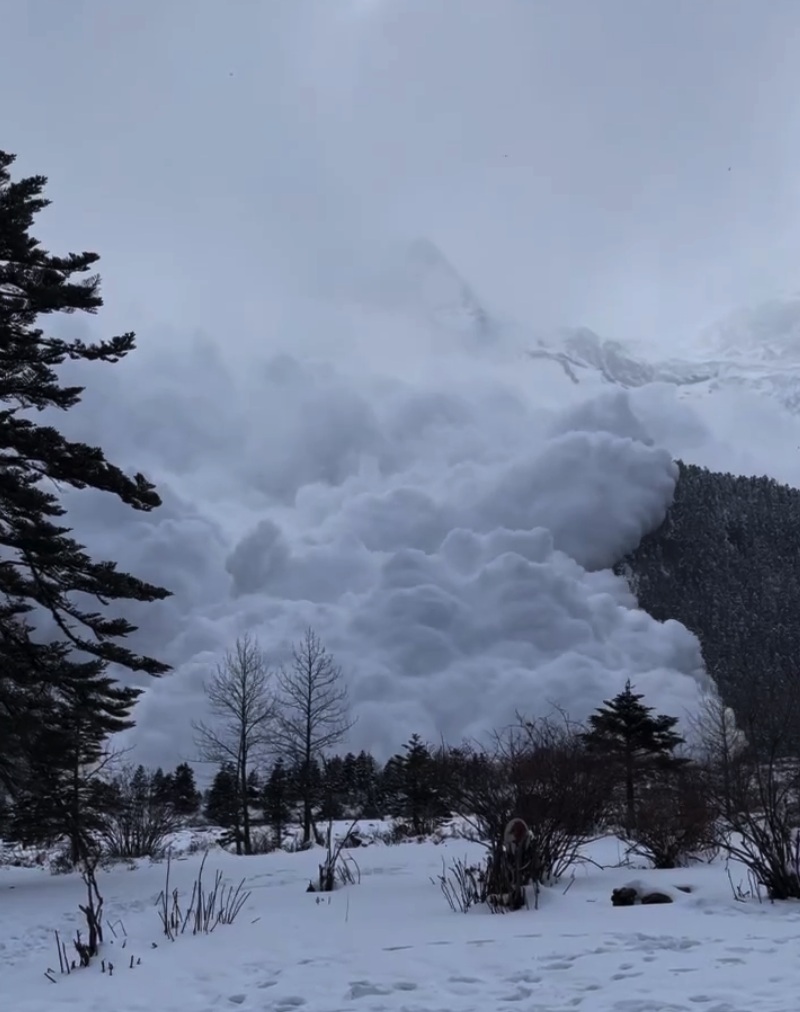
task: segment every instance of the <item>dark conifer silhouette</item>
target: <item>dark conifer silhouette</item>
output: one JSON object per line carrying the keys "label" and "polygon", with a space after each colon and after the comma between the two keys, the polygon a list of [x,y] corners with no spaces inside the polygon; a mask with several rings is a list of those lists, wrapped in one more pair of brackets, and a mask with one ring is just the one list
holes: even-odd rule
{"label": "dark conifer silhouette", "polygon": [[407,820],[414,835],[429,834],[447,813],[442,798],[443,787],[438,776],[438,767],[433,750],[415,733],[403,747],[403,752],[394,757],[387,765],[387,790],[390,795],[390,810],[392,815]]}
{"label": "dark conifer silhouette", "polygon": [[628,680],[624,690],[611,700],[606,700],[603,706],[588,718],[589,729],[582,737],[586,748],[603,761],[617,766],[625,784],[626,820],[628,828],[634,827],[636,815],[636,791],[638,783],[658,772],[664,773],[682,768],[688,760],[674,755],[674,750],[685,741],[674,729],[679,719],[666,715],[654,715],[653,709],[642,704],[643,695],[634,692],[631,684]]}
{"label": "dark conifer silhouette", "polygon": [[262,805],[265,819],[273,834],[274,845],[278,847],[282,845],[287,825],[292,821],[292,805],[295,795],[293,778],[280,757],[275,764],[262,790]]}
{"label": "dark conifer silhouette", "polygon": [[215,776],[207,795],[205,807],[205,816],[212,823],[231,831],[237,843],[237,851],[240,852],[241,820],[240,786],[236,769],[233,763],[224,763]]}
{"label": "dark conifer silhouette", "polygon": [[168,786],[169,796],[175,813],[182,817],[190,817],[196,815],[199,810],[201,802],[201,796],[196,785],[194,770],[189,764],[184,762],[178,765],[173,773],[168,775],[166,779]]}
{"label": "dark conifer silhouette", "polygon": [[170,593],[117,570],[115,562],[93,560],[71,535],[58,494],[61,487],[109,492],[136,510],[149,511],[161,504],[153,485],[140,474],[130,477],[105,459],[101,448],[68,440],[36,413],[49,409],[68,410],[80,402],[83,387],[61,384],[56,370],[66,359],[116,363],[135,347],[133,332],[94,345],[50,336],[37,326],[38,318],[52,313],[95,312],[102,305],[98,276],[87,274],[99,258],[92,252],[53,257],[29,234],[35,215],[50,203],[43,195],[46,177],[35,176],[12,182],[9,169],[15,157],[0,150],[0,556],[0,783],[13,793],[34,788],[48,772],[66,771],[86,762],[107,735],[133,726],[129,716],[140,690],[125,688],[105,673],[108,663],[157,676],[169,670],[167,665],[131,650],[119,642],[136,629],[125,618],[111,615],[106,606],[113,601],[157,601]]}

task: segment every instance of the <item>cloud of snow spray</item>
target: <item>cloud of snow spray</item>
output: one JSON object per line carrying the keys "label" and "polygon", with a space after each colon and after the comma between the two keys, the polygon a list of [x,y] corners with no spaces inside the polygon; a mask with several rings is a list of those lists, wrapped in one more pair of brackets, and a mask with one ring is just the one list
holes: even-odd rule
{"label": "cloud of snow spray", "polygon": [[[532,363],[508,354],[501,341],[489,349],[441,326],[416,299],[406,314],[362,300],[361,304],[318,304],[311,317],[327,319],[332,353],[325,358],[283,352],[247,357],[245,369],[225,361],[217,347],[199,339],[121,366],[111,383],[90,390],[76,421],[89,434],[115,414],[127,420],[110,447],[123,461],[145,466],[163,488],[165,507],[149,516],[134,516],[84,492],[73,498],[72,519],[91,545],[176,592],[170,601],[141,609],[139,643],[175,665],[175,674],[147,686],[134,737],[151,762],[166,762],[192,753],[189,719],[204,711],[202,681],[240,632],[253,631],[276,664],[308,625],[313,625],[344,668],[357,721],[349,743],[388,756],[414,731],[434,740],[479,736],[512,720],[515,712],[543,713],[555,702],[582,718],[631,679],[655,707],[679,715],[695,710],[709,686],[696,638],[677,622],[658,623],[639,610],[627,584],[608,568],[665,517],[678,473],[669,451],[651,441],[630,397],[620,391],[560,409],[570,383],[541,382]],[[301,307],[292,334],[304,333]]]}
{"label": "cloud of snow spray", "polygon": [[[87,375],[87,400],[66,426],[157,481],[166,505],[151,516],[136,516],[96,495],[71,496],[73,522],[91,548],[174,590],[172,600],[134,610],[139,645],[175,664],[175,674],[146,687],[135,736],[147,761],[168,763],[193,753],[189,720],[204,709],[202,682],[238,634],[249,629],[277,663],[309,623],[314,625],[345,670],[358,720],[349,745],[392,753],[410,732],[458,741],[557,702],[580,719],[631,678],[657,708],[678,714],[694,709],[709,688],[697,641],[681,625],[651,621],[608,567],[662,519],[674,490],[676,452],[712,465],[761,467],[764,441],[741,429],[738,391],[716,423],[663,388],[592,398],[557,369],[520,354],[527,337],[491,313],[496,307],[529,325],[582,322],[614,337],[657,329],[659,337],[702,316],[756,271],[753,249],[772,261],[773,237],[784,232],[796,243],[796,188],[783,145],[795,119],[796,17],[739,11],[722,21],[699,6],[638,15],[629,4],[581,4],[581,17],[561,5],[463,3],[470,14],[454,19],[448,5],[386,2],[242,7],[219,16],[218,5],[198,3],[188,35],[183,13],[160,7],[158,26],[120,32],[107,4],[108,46],[89,45],[71,21],[68,52],[59,34],[47,57],[106,80],[104,122],[119,125],[120,107],[130,111],[127,130],[71,150],[71,178],[104,179],[71,199],[83,231],[52,244],[90,243],[103,253],[110,316],[140,332],[141,351],[99,380]],[[55,116],[30,142],[67,128],[69,109],[40,103]],[[159,172],[141,173],[140,151],[159,151]],[[754,78],[771,97],[752,104]],[[152,316],[125,315],[138,299]],[[212,336],[186,337],[195,320]]]}

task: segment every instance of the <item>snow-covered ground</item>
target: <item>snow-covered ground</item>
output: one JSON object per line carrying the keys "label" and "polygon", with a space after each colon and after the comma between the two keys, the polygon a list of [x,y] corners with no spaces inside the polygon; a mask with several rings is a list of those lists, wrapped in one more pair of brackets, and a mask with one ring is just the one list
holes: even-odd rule
{"label": "snow-covered ground", "polygon": [[[478,856],[481,848],[460,839],[438,844],[373,845],[353,852],[361,869],[361,883],[324,896],[304,892],[322,851],[238,858],[215,849],[209,854],[205,876],[210,881],[218,867],[233,884],[244,876],[251,895],[235,923],[198,937],[187,933],[170,943],[162,934],[156,902],[164,883],[166,865],[143,862],[133,871],[123,867],[101,874],[106,921],[116,926],[117,940],[108,929],[104,956],[114,964],[113,976],[103,973],[99,961],[68,976],[59,974],[53,931],[69,938],[82,926],[77,906],[85,896],[80,877],[24,868],[0,868],[0,1005],[11,1012],[215,1012],[223,1009],[323,1012],[468,1012],[559,1012],[577,1009],[586,1012],[795,1012],[800,1005],[800,905],[735,901],[724,864],[661,872],[581,865],[572,881],[542,892],[539,908],[495,916],[478,907],[465,915],[451,912],[435,879],[453,858]],[[673,904],[612,908],[611,889],[638,882],[670,894]],[[186,905],[202,855],[193,854],[172,862],[172,879]],[[591,857],[600,864],[617,864],[620,845],[605,840],[592,849]],[[731,869],[734,885],[746,879],[742,869]],[[45,977],[47,969],[55,970],[55,984]]]}

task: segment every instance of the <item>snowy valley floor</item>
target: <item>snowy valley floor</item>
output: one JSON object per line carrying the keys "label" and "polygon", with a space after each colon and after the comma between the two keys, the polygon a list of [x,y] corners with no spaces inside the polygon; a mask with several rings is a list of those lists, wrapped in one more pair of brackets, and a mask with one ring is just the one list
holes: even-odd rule
{"label": "snowy valley floor", "polygon": [[[54,928],[69,941],[81,924],[77,906],[85,891],[77,875],[53,876],[42,870],[0,867],[0,1007],[8,1012],[215,1012],[219,1010],[333,1012],[567,1012],[797,1012],[800,1007],[800,904],[736,903],[723,864],[667,873],[581,865],[571,886],[543,890],[539,909],[498,916],[477,908],[466,915],[451,912],[434,878],[442,871],[442,860],[479,855],[480,847],[452,839],[442,844],[375,845],[355,851],[363,881],[324,898],[304,892],[323,852],[238,858],[213,849],[206,863],[208,885],[219,867],[232,882],[246,876],[251,895],[234,925],[220,926],[209,936],[185,934],[172,943],[163,937],[155,904],[164,883],[166,865],[141,862],[137,871],[120,868],[100,876],[107,922],[121,920],[128,935],[125,950],[107,940],[104,955],[116,964],[113,976],[102,974],[99,961],[66,977],[58,973]],[[674,904],[612,908],[611,889],[638,881],[671,894]],[[173,861],[172,880],[187,906],[200,854]],[[601,863],[618,862],[618,843],[607,840],[593,848],[592,857]],[[56,970],[55,985],[44,977],[48,967]],[[745,878],[740,868],[731,870],[735,883]],[[142,962],[129,969],[131,955]]]}

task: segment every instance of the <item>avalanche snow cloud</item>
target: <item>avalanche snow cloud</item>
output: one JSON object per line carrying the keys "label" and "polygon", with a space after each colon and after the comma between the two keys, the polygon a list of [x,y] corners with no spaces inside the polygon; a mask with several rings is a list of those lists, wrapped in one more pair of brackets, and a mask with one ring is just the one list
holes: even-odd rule
{"label": "avalanche snow cloud", "polygon": [[89,388],[73,434],[87,436],[118,411],[129,421],[107,447],[120,461],[143,467],[160,483],[166,505],[151,515],[138,516],[85,492],[71,497],[71,519],[92,548],[173,589],[173,599],[138,609],[139,644],[175,665],[175,674],[146,686],[134,738],[150,761],[168,763],[192,754],[190,718],[204,715],[203,681],[239,633],[253,631],[275,665],[286,659],[291,645],[311,623],[337,657],[349,684],[357,722],[349,743],[388,756],[414,731],[433,740],[483,736],[520,712],[543,713],[555,702],[580,719],[631,678],[659,708],[681,715],[708,689],[697,639],[676,622],[658,623],[639,610],[625,582],[608,567],[661,521],[673,495],[677,469],[668,450],[653,444],[627,393],[611,393],[558,411],[547,406],[565,391],[535,389],[535,372],[508,367],[500,353],[417,355],[407,376],[386,350],[357,368],[340,348],[337,364],[285,353],[251,359],[239,370],[208,341],[198,340],[111,370],[109,383]]}

